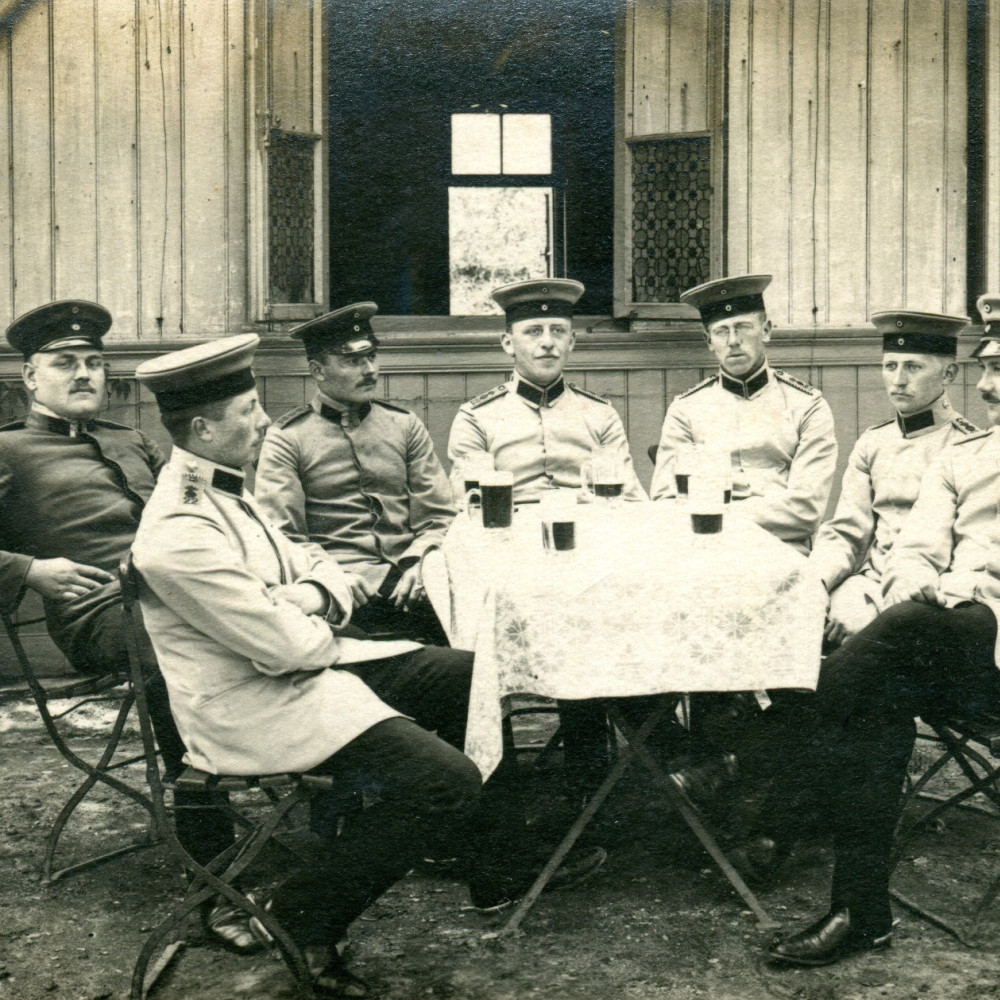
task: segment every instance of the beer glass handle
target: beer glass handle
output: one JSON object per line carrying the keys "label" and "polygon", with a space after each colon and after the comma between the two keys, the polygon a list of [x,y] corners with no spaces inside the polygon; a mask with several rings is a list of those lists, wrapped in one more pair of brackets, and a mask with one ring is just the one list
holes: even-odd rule
{"label": "beer glass handle", "polygon": [[580,477],[581,493],[582,497],[588,500],[595,500],[595,495],[590,480],[594,478],[594,464],[591,459],[587,459],[582,463],[580,471]]}
{"label": "beer glass handle", "polygon": [[480,488],[467,491],[460,505],[466,516],[471,517],[470,510],[470,505],[473,499],[482,504],[482,497]]}

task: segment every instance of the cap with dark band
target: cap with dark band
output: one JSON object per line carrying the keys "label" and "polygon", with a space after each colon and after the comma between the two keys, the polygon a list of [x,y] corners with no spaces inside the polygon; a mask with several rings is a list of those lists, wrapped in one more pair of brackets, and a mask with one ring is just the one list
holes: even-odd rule
{"label": "cap with dark band", "polygon": [[772,280],[772,275],[745,275],[728,277],[704,283],[680,294],[680,301],[699,310],[703,325],[707,327],[720,319],[742,314],[765,310],[763,293]]}
{"label": "cap with dark band", "polygon": [[370,321],[379,308],[375,302],[358,302],[322,315],[291,330],[289,335],[303,342],[307,358],[311,359],[325,353],[333,353],[345,356],[358,356],[373,352],[379,345]]}
{"label": "cap with dark band", "polygon": [[180,410],[191,406],[228,399],[254,388],[255,381],[251,368],[254,353],[260,338],[255,334],[240,334],[178,350],[140,364],[136,370],[136,379],[154,393],[161,411],[166,412]]}
{"label": "cap with dark band", "polygon": [[527,319],[550,318],[572,319],[575,305],[586,289],[583,284],[571,279],[548,278],[529,280],[496,288],[490,295],[505,313],[507,324]]}
{"label": "cap with dark band", "polygon": [[985,326],[984,334],[979,343],[972,352],[971,357],[978,358],[991,358],[1000,356],[1000,293],[985,293],[977,299],[976,307]]}
{"label": "cap with dark band", "polygon": [[916,353],[955,357],[957,352],[957,337],[969,322],[969,318],[939,314],[901,310],[877,312],[870,317],[877,330],[883,334],[883,353]]}
{"label": "cap with dark band", "polygon": [[22,353],[25,359],[40,351],[53,351],[73,347],[89,347],[99,350],[103,350],[102,339],[112,325],[112,318],[109,312],[99,304],[82,300],[62,300],[41,306],[19,317],[7,328],[6,335],[12,347]]}

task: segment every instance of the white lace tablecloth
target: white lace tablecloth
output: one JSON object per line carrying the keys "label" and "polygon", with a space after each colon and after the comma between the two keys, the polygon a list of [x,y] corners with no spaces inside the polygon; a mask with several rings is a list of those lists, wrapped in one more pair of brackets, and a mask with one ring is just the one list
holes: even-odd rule
{"label": "white lace tablecloth", "polygon": [[577,507],[577,549],[571,553],[546,553],[542,548],[538,507],[520,507],[507,535],[483,529],[460,514],[443,544],[451,595],[450,622],[444,622],[453,646],[476,650],[465,751],[487,776],[501,758],[503,699],[509,694],[526,693],[565,699],[791,687],[814,689],[818,678],[826,597],[821,584],[805,572],[806,558],[738,514],[738,507],[728,508],[720,535],[693,535],[687,509],[671,501],[605,508]]}

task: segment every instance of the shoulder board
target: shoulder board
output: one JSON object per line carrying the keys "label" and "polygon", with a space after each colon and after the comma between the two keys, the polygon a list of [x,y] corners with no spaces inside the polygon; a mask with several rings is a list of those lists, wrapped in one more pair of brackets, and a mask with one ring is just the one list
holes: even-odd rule
{"label": "shoulder board", "polygon": [[0,432],[22,429],[26,426],[24,420],[17,420],[0,426]]}
{"label": "shoulder board", "polygon": [[371,403],[392,411],[409,415],[412,412],[401,406],[396,405],[380,399],[373,399]]}
{"label": "shoulder board", "polygon": [[314,410],[309,404],[302,404],[277,418],[273,423],[278,428],[284,428]]}
{"label": "shoulder board", "polygon": [[681,399],[692,395],[716,383],[718,379],[718,375],[711,375],[699,383],[684,392],[679,394],[676,398]]}
{"label": "shoulder board", "polygon": [[128,430],[133,431],[137,429],[123,424],[99,418],[94,421],[97,426],[105,428],[121,430]]}
{"label": "shoulder board", "polygon": [[479,395],[468,401],[466,405],[472,408],[477,408],[489,402],[506,394],[508,390],[507,384],[504,383],[489,390]]}
{"label": "shoulder board", "polygon": [[873,431],[891,425],[895,425],[896,421],[895,418],[889,418],[881,423],[868,427],[865,431]]}
{"label": "shoulder board", "polygon": [[779,380],[803,392],[813,395],[820,395],[819,390],[807,383],[779,369],[772,369],[774,376]]}
{"label": "shoulder board", "polygon": [[952,446],[957,447],[977,440],[981,440],[991,435],[991,429],[979,431],[978,433],[971,434],[955,441],[951,442]]}
{"label": "shoulder board", "polygon": [[962,416],[961,414],[956,414],[951,421],[952,425],[967,435],[974,435],[979,433],[981,429]]}
{"label": "shoulder board", "polygon": [[572,390],[578,394],[586,397],[603,404],[607,405],[611,405],[610,400],[582,387],[572,383],[566,383]]}

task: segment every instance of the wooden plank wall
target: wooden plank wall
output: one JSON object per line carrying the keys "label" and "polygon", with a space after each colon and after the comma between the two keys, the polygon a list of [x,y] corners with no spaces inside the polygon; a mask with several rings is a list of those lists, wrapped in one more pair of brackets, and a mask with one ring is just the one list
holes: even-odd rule
{"label": "wooden plank wall", "polygon": [[966,6],[957,0],[732,0],[730,7],[729,107],[728,268],[732,273],[768,271],[776,278],[768,294],[769,313],[781,322],[797,326],[860,323],[880,308],[900,306],[961,314],[965,311],[965,255]]}
{"label": "wooden plank wall", "polygon": [[245,6],[242,0],[53,0],[28,5],[0,28],[0,162],[11,164],[0,183],[0,329],[18,314],[58,296],[101,300],[116,316],[110,342],[207,337],[241,328],[246,316],[246,239]]}

